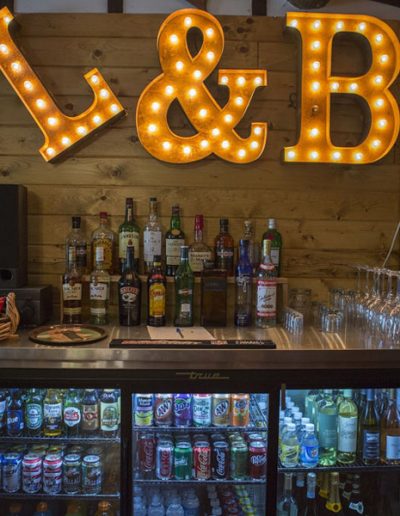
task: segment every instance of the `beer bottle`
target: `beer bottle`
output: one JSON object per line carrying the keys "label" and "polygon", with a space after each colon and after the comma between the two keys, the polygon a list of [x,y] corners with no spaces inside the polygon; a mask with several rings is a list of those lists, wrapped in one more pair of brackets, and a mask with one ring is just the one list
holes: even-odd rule
{"label": "beer bottle", "polygon": [[5,434],[7,425],[7,398],[8,394],[6,390],[4,389],[0,389],[0,436]]}
{"label": "beer bottle", "polygon": [[22,504],[20,503],[12,503],[9,507],[8,512],[8,516],[21,516],[22,514]]}
{"label": "beer bottle", "polygon": [[100,397],[100,427],[102,436],[112,438],[117,436],[119,427],[119,418],[118,397],[116,391],[113,389],[104,389]]}
{"label": "beer bottle", "polygon": [[80,431],[81,417],[81,400],[79,394],[79,390],[75,389],[68,389],[64,402],[63,420],[64,422],[64,432],[67,437],[75,437],[79,436]]}
{"label": "beer bottle", "polygon": [[27,399],[25,403],[25,424],[26,430],[28,435],[32,437],[41,435],[43,424],[43,400],[39,390],[34,388],[28,390],[28,395]]}
{"label": "beer bottle", "polygon": [[44,419],[43,434],[46,437],[57,437],[61,436],[62,432],[63,413],[62,412],[62,399],[60,393],[57,389],[48,389],[43,405],[43,415]]}
{"label": "beer bottle", "polygon": [[23,409],[22,394],[20,389],[11,389],[10,392],[10,399],[7,408],[7,436],[17,437],[23,435],[24,425],[24,418]]}
{"label": "beer bottle", "polygon": [[315,495],[316,485],[316,475],[313,471],[307,474],[307,487],[306,504],[303,515],[306,516],[317,516],[317,508]]}
{"label": "beer bottle", "polygon": [[350,516],[355,515],[353,516],[360,515],[365,515],[366,513],[365,507],[360,491],[360,485],[357,483],[353,483],[352,491],[346,513]]}
{"label": "beer bottle", "polygon": [[81,429],[82,433],[92,435],[98,431],[99,427],[99,408],[98,397],[97,393],[95,389],[85,389],[82,401],[82,412]]}

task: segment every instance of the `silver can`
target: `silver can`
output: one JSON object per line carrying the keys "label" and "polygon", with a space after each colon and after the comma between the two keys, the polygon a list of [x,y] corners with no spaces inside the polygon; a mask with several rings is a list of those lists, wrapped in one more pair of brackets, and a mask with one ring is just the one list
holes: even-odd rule
{"label": "silver can", "polygon": [[21,467],[22,461],[20,453],[6,453],[3,458],[2,478],[2,482],[3,490],[8,493],[14,493],[20,491],[21,487]]}
{"label": "silver can", "polygon": [[101,459],[99,455],[88,455],[83,458],[82,467],[82,489],[85,494],[100,494],[102,490],[103,471]]}

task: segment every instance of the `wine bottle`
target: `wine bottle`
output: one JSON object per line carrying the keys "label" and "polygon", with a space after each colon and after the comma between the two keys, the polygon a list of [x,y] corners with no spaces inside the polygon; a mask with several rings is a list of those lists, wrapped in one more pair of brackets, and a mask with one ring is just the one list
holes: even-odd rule
{"label": "wine bottle", "polygon": [[318,433],[318,437],[320,448],[319,464],[325,466],[331,466],[336,464],[337,454],[337,420],[338,410],[332,396],[332,390],[326,389],[325,388],[323,397],[319,403],[317,409]]}
{"label": "wine bottle", "polygon": [[386,464],[399,465],[400,463],[400,415],[397,407],[395,389],[390,389],[389,394],[389,403],[381,421],[381,461]]}
{"label": "wine bottle", "polygon": [[338,412],[338,452],[337,459],[340,464],[352,464],[356,461],[357,441],[358,413],[357,407],[352,398],[352,389],[344,389],[343,399],[339,405]]}
{"label": "wine bottle", "polygon": [[374,389],[367,389],[367,398],[362,415],[360,419],[360,429],[359,438],[361,442],[361,456],[362,460],[365,465],[375,465],[379,463],[380,453],[380,441],[379,418],[375,404],[375,393]]}
{"label": "wine bottle", "polygon": [[316,475],[313,471],[307,474],[307,486],[306,505],[302,516],[317,516],[316,492]]}

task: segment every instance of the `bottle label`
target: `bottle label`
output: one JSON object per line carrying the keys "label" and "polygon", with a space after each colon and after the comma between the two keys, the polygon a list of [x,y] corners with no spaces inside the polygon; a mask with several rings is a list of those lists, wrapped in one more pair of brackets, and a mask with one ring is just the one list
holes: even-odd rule
{"label": "bottle label", "polygon": [[319,447],[317,443],[316,445],[312,445],[308,446],[304,445],[301,446],[300,456],[300,460],[302,464],[310,464],[315,465],[318,463],[319,457]]}
{"label": "bottle label", "polygon": [[355,416],[351,417],[347,417],[339,416],[338,432],[339,436],[338,445],[338,451],[348,453],[355,453],[357,444],[357,428],[358,418]]}
{"label": "bottle label", "polygon": [[400,436],[395,436],[387,435],[386,438],[386,458],[389,460],[399,460],[400,458]]}
{"label": "bottle label", "polygon": [[363,437],[363,459],[375,460],[379,459],[380,433],[378,432],[373,432],[364,430]]}
{"label": "bottle label", "polygon": [[179,312],[182,314],[190,314],[192,310],[192,300],[193,290],[188,288],[184,288],[186,289],[180,289],[179,288],[178,293],[180,300],[179,304],[180,308]]}
{"label": "bottle label", "polygon": [[337,414],[325,414],[320,412],[318,416],[319,430],[319,442],[321,447],[326,448],[337,448]]}
{"label": "bottle label", "polygon": [[11,409],[7,411],[7,423],[8,431],[12,433],[16,433],[21,431],[24,427],[23,413],[22,409]]}
{"label": "bottle label", "polygon": [[67,283],[63,284],[63,297],[64,301],[81,301],[82,297],[82,284],[80,283]]}
{"label": "bottle label", "polygon": [[202,252],[194,251],[189,251],[189,260],[190,266],[193,272],[202,272],[204,267],[203,265],[203,261],[212,259],[212,256],[210,251],[200,251]]}
{"label": "bottle label", "polygon": [[96,239],[93,243],[94,251],[95,265],[99,263],[103,263],[103,267],[107,270],[112,268],[112,254],[113,242],[109,239],[103,238],[101,239]]}
{"label": "bottle label", "polygon": [[136,303],[138,300],[138,296],[140,292],[138,288],[133,286],[122,286],[119,290],[121,301],[123,305],[127,304],[131,305]]}
{"label": "bottle label", "polygon": [[119,413],[118,408],[118,402],[112,403],[105,403],[101,402],[100,406],[100,410],[101,430],[105,432],[112,432],[118,430]]}
{"label": "bottle label", "polygon": [[108,285],[104,283],[91,283],[90,286],[90,299],[94,301],[106,301],[108,298]]}
{"label": "bottle label", "polygon": [[166,265],[173,265],[177,266],[180,262],[180,247],[186,244],[184,239],[172,239],[166,238]]}
{"label": "bottle label", "polygon": [[272,319],[276,318],[276,308],[277,288],[276,281],[266,280],[258,280],[257,285],[257,301],[256,308],[257,316]]}
{"label": "bottle label", "polygon": [[119,234],[119,257],[121,260],[125,260],[127,255],[127,246],[130,245],[134,247],[134,256],[135,260],[139,258],[139,232],[132,232],[124,231]]}
{"label": "bottle label", "polygon": [[297,465],[298,464],[299,452],[299,446],[298,444],[294,445],[288,445],[284,443],[281,443],[281,453],[280,458],[283,465],[287,467],[293,466],[293,467]]}
{"label": "bottle label", "polygon": [[349,510],[350,510],[358,514],[364,515],[362,514],[366,513],[364,511],[364,506],[362,501],[357,501],[359,502],[350,502],[349,505]]}
{"label": "bottle label", "polygon": [[42,427],[43,420],[43,413],[41,404],[33,403],[28,403],[26,406],[26,427],[30,430],[36,430]]}
{"label": "bottle label", "polygon": [[165,303],[166,297],[165,286],[161,283],[155,283],[150,285],[149,292],[149,317],[165,317]]}
{"label": "bottle label", "polygon": [[44,412],[44,418],[46,425],[47,430],[59,430],[62,417],[62,403],[44,403],[43,414]]}
{"label": "bottle label", "polygon": [[277,267],[279,266],[280,262],[280,248],[271,248],[271,250],[270,254],[272,263]]}
{"label": "bottle label", "polygon": [[236,284],[238,291],[242,294],[247,294],[251,289],[252,281],[252,277],[247,275],[238,275],[236,278]]}
{"label": "bottle label", "polygon": [[87,267],[87,245],[85,244],[78,244],[76,247],[76,264],[78,268],[82,269],[86,269]]}
{"label": "bottle label", "polygon": [[234,249],[230,247],[216,247],[216,268],[230,270],[233,268],[234,254]]}
{"label": "bottle label", "polygon": [[78,426],[81,420],[81,412],[79,408],[77,407],[70,406],[65,408],[64,409],[64,424],[69,427],[72,428]]}
{"label": "bottle label", "polygon": [[155,255],[161,255],[161,248],[162,236],[161,231],[155,231],[145,230],[143,234],[144,236],[144,262],[152,263]]}
{"label": "bottle label", "polygon": [[88,431],[94,431],[98,429],[99,421],[98,404],[82,405],[82,429]]}

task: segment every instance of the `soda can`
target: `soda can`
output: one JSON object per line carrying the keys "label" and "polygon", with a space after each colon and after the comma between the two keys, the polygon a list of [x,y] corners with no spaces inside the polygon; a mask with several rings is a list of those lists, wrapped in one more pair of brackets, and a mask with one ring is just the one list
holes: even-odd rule
{"label": "soda can", "polygon": [[192,394],[178,393],[180,394],[174,394],[174,420],[175,426],[182,427],[187,427],[191,426],[192,422]]}
{"label": "soda can", "polygon": [[163,427],[168,427],[172,426],[173,422],[173,394],[165,394],[159,393],[155,394],[154,405],[154,421],[156,426]]}
{"label": "soda can", "polygon": [[172,478],[173,474],[173,458],[174,448],[173,444],[169,441],[159,440],[157,444],[156,453],[156,475],[158,479],[163,480],[168,480]]}
{"label": "soda can", "polygon": [[245,434],[246,440],[248,442],[259,441],[263,441],[264,438],[262,434],[260,433],[248,433],[250,434]]}
{"label": "soda can", "polygon": [[153,394],[135,394],[134,399],[134,424],[137,426],[153,426],[153,411],[154,399]]}
{"label": "soda can", "polygon": [[0,486],[2,486],[2,478],[3,462],[3,452],[0,452]]}
{"label": "soda can", "polygon": [[229,475],[229,444],[225,441],[217,441],[213,443],[212,452],[212,479],[219,480],[228,479]]}
{"label": "soda can", "polygon": [[206,427],[211,426],[212,399],[212,394],[194,394],[193,397],[192,407],[193,413],[193,422],[194,426],[199,427]]}
{"label": "soda can", "polygon": [[99,455],[88,455],[83,458],[82,465],[82,489],[84,494],[100,494],[102,489],[103,473],[102,463]]}
{"label": "soda can", "polygon": [[243,426],[248,426],[249,422],[250,412],[250,398],[249,394],[232,394],[232,425],[238,427]]}
{"label": "soda can", "polygon": [[212,425],[219,427],[224,427],[229,426],[230,422],[231,396],[228,394],[214,393],[212,399]]}
{"label": "soda can", "polygon": [[33,494],[37,493],[41,490],[42,486],[42,459],[38,454],[29,453],[24,456],[22,463],[22,488],[25,493]]}
{"label": "soda can", "polygon": [[235,443],[231,445],[230,462],[230,475],[233,480],[243,480],[247,477],[248,461],[248,449],[246,444],[240,443]]}
{"label": "soda can", "polygon": [[153,473],[155,469],[156,449],[156,442],[153,433],[143,433],[139,435],[138,445],[139,463],[139,470],[143,479]]}
{"label": "soda can", "polygon": [[62,457],[58,454],[47,454],[43,462],[43,491],[48,494],[54,495],[60,493],[62,489]]}
{"label": "soda can", "polygon": [[82,462],[79,454],[68,454],[64,456],[63,465],[63,491],[68,494],[75,494],[80,493],[82,480],[82,476],[81,472]]}
{"label": "soda can", "polygon": [[265,444],[261,441],[254,441],[250,443],[249,450],[249,475],[251,479],[257,480],[266,478],[266,467],[267,449]]}
{"label": "soda can", "polygon": [[207,442],[199,442],[195,444],[193,449],[194,461],[194,477],[199,480],[207,480],[211,478],[211,445]]}
{"label": "soda can", "polygon": [[6,453],[3,458],[3,462],[2,481],[3,490],[8,493],[13,493],[18,492],[21,488],[21,467],[22,461],[20,453]]}
{"label": "soda can", "polygon": [[181,442],[176,444],[174,451],[174,476],[176,480],[191,480],[193,467],[192,461],[193,457],[193,452],[191,444],[185,442]]}

